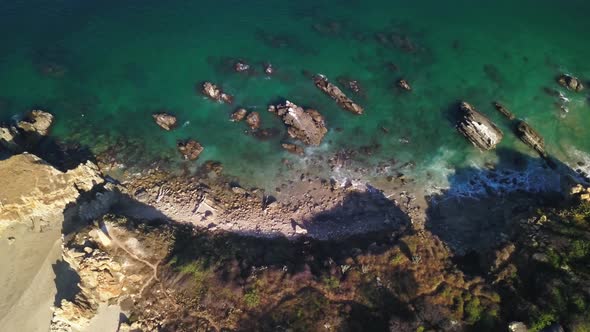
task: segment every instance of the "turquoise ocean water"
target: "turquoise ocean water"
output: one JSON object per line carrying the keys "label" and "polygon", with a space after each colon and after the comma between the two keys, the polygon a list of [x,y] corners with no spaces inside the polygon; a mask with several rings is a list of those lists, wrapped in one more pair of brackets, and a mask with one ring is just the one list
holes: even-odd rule
{"label": "turquoise ocean water", "polygon": [[[509,123],[493,109],[491,102],[497,99],[536,128],[546,139],[548,152],[568,162],[583,160],[590,151],[590,104],[587,91],[577,94],[558,88],[554,77],[563,71],[590,81],[589,2],[571,0],[499,1],[380,1],[260,1],[219,0],[215,1],[49,1],[33,0],[29,1],[0,1],[0,118],[5,121],[33,107],[44,108],[57,115],[53,135],[62,140],[79,142],[99,153],[110,146],[131,147],[120,152],[128,166],[165,158],[181,163],[175,146],[177,138],[196,138],[206,147],[197,164],[209,159],[221,161],[227,171],[251,185],[272,186],[287,154],[280,147],[281,136],[264,142],[244,133],[246,126],[228,121],[229,114],[238,106],[261,112],[263,126],[284,130],[280,121],[266,112],[266,105],[281,98],[316,108],[325,115],[330,130],[323,145],[314,151],[328,152],[377,144],[381,147],[364,161],[369,164],[395,159],[401,162],[414,161],[417,170],[442,173],[483,160],[494,160],[494,152],[482,154],[457,134],[448,118],[448,108],[459,100],[466,100],[491,117],[507,134],[500,147],[526,152],[527,148],[510,133]],[[323,73],[333,80],[342,75],[359,80],[365,91],[365,97],[350,95],[367,109],[365,115],[357,117],[342,110],[301,74],[305,71]],[[198,82],[213,81],[235,96],[235,106],[213,103],[196,92]],[[178,116],[181,127],[171,132],[160,130],[152,121],[151,113],[164,109]],[[259,72],[250,76],[232,72],[231,58],[243,58]],[[560,111],[557,99],[543,91],[547,87],[560,90],[570,99],[567,115]],[[403,77],[413,85],[413,93],[400,93],[395,87],[396,80]],[[263,62],[272,62],[277,72],[271,78],[261,75]],[[387,127],[389,135],[379,128]]]}

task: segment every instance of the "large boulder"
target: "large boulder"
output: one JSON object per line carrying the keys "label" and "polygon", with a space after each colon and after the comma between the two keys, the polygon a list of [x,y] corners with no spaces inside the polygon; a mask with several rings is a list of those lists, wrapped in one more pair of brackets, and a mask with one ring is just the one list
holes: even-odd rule
{"label": "large boulder", "polygon": [[323,116],[317,110],[309,109],[305,110],[301,107],[287,100],[285,104],[273,105],[269,106],[269,111],[278,115],[286,125],[289,136],[302,142],[308,145],[319,145],[327,132],[327,130]]}
{"label": "large boulder", "polygon": [[246,116],[248,112],[247,110],[243,108],[239,108],[239,109],[232,113],[230,117],[230,121],[234,122],[238,122],[243,120]]}
{"label": "large boulder", "polygon": [[17,127],[21,129],[24,133],[36,135],[41,136],[45,136],[48,134],[54,118],[52,114],[41,110],[32,110],[27,114],[23,120],[17,123]]}
{"label": "large boulder", "polygon": [[507,109],[504,105],[499,102],[493,102],[493,104],[497,111],[501,113],[503,115],[510,120],[514,120],[515,119],[515,115]]}
{"label": "large boulder", "polygon": [[544,138],[533,128],[529,124],[524,121],[520,121],[516,128],[516,135],[526,144],[532,148],[542,156],[544,157],[546,156],[545,149],[545,145]]}
{"label": "large boulder", "polygon": [[567,74],[562,74],[557,78],[557,82],[562,86],[568,89],[577,92],[583,91],[584,87],[581,81],[577,78]]}
{"label": "large boulder", "polygon": [[329,82],[326,76],[318,74],[313,77],[313,80],[316,86],[317,87],[337,102],[340,107],[352,113],[359,115],[363,114],[364,109],[346,96],[342,90],[333,84]]}
{"label": "large boulder", "polygon": [[35,147],[43,137],[47,136],[53,123],[54,116],[47,112],[39,110],[32,110],[26,114],[22,120],[17,122],[16,124],[4,127],[0,127],[0,145],[7,149],[13,153],[20,153],[24,151]]}
{"label": "large boulder", "polygon": [[459,107],[461,114],[460,118],[456,125],[457,130],[469,140],[476,147],[481,150],[490,150],[496,147],[496,145],[503,139],[503,132],[489,119],[484,115],[476,110],[473,106],[465,102],[462,102]]}
{"label": "large boulder", "polygon": [[153,118],[157,125],[166,130],[169,131],[175,128],[177,124],[177,118],[174,116],[170,114],[163,112],[159,113],[156,113],[152,115]]}

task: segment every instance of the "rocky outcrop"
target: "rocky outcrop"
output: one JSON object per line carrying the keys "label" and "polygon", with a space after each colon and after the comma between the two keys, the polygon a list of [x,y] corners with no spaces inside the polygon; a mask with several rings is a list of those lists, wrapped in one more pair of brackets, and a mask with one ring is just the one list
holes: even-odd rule
{"label": "rocky outcrop", "polygon": [[496,147],[496,145],[503,139],[503,132],[489,119],[484,115],[476,110],[473,106],[465,102],[462,102],[459,107],[461,114],[460,118],[456,125],[457,130],[469,140],[476,147],[481,150],[490,150]]}
{"label": "rocky outcrop", "polygon": [[197,141],[192,139],[182,140],[177,142],[177,147],[179,151],[183,156],[185,160],[196,160],[203,151],[204,147]]}
{"label": "rocky outcrop", "polygon": [[0,145],[14,153],[19,153],[33,147],[44,137],[48,135],[50,129],[54,119],[53,115],[47,112],[39,110],[33,110],[25,115],[24,119],[12,126],[0,127]]}
{"label": "rocky outcrop", "polygon": [[589,202],[590,202],[590,187],[586,187],[580,184],[575,185],[571,190],[570,188],[570,195],[582,201]]}
{"label": "rocky outcrop", "polygon": [[201,90],[203,94],[213,100],[229,104],[233,103],[233,96],[230,95],[225,93],[219,88],[214,84],[210,82],[205,82],[202,86],[202,90]]}
{"label": "rocky outcrop", "polygon": [[266,63],[264,66],[264,70],[265,74],[269,76],[273,74],[274,74],[274,68],[272,64],[270,63]]}
{"label": "rocky outcrop", "polygon": [[243,120],[246,116],[248,111],[242,107],[231,114],[230,119],[230,121],[234,122],[238,122]]}
{"label": "rocky outcrop", "polygon": [[516,128],[516,135],[526,144],[532,148],[542,156],[544,157],[546,156],[545,149],[545,145],[544,138],[533,128],[529,124],[524,121],[520,121]]}
{"label": "rocky outcrop", "polygon": [[330,82],[324,75],[318,74],[313,77],[313,80],[316,86],[317,87],[337,102],[340,107],[352,113],[359,115],[363,114],[364,109],[346,96],[342,90]]}
{"label": "rocky outcrop", "polygon": [[177,124],[177,118],[174,116],[170,114],[163,112],[159,113],[156,113],[152,115],[153,119],[155,120],[156,124],[165,130],[169,131],[175,128]]}
{"label": "rocky outcrop", "polygon": [[507,109],[504,105],[499,102],[494,102],[493,104],[497,111],[501,113],[503,115],[510,120],[514,120],[515,119],[515,115]]}
{"label": "rocky outcrop", "polygon": [[0,162],[0,213],[0,231],[15,222],[27,222],[32,218],[48,218],[53,215],[61,215],[68,204],[75,202],[81,192],[90,191],[95,186],[104,182],[97,166],[91,162],[80,165],[76,168],[65,173],[61,172],[32,154],[24,153]]}
{"label": "rocky outcrop", "polygon": [[18,122],[17,126],[24,132],[28,134],[32,134],[40,136],[45,136],[48,134],[54,118],[52,114],[41,110],[33,110],[27,114],[23,120]]}
{"label": "rocky outcrop", "polygon": [[254,130],[258,129],[260,126],[260,116],[258,112],[251,112],[246,118],[246,122],[251,129]]}
{"label": "rocky outcrop", "polygon": [[268,111],[277,114],[283,121],[287,127],[289,136],[302,142],[308,145],[319,145],[327,132],[327,130],[323,116],[317,110],[309,109],[305,110],[301,107],[287,100],[285,104],[273,105],[269,106]]}
{"label": "rocky outcrop", "polygon": [[577,78],[567,74],[562,74],[557,78],[557,82],[562,86],[568,89],[577,92],[583,91],[584,87],[581,81]]}

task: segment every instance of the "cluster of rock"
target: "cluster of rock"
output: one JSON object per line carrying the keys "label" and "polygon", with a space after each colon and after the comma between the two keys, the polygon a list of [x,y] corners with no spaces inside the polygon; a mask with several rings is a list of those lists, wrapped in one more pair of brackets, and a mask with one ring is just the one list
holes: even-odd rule
{"label": "cluster of rock", "polygon": [[581,81],[577,78],[573,76],[566,74],[562,74],[557,78],[557,82],[562,86],[568,89],[577,92],[583,91],[584,87]]}
{"label": "cluster of rock", "polygon": [[287,127],[287,131],[290,137],[298,140],[307,145],[311,145],[315,146],[319,145],[326,134],[327,130],[323,116],[316,110],[312,109],[305,109],[287,100],[284,104],[274,105],[269,106],[268,111],[279,116]]}
{"label": "cluster of rock", "polygon": [[364,113],[364,109],[353,101],[342,92],[342,90],[333,84],[329,82],[326,76],[318,74],[313,77],[314,84],[322,91],[336,101],[339,106],[344,109],[354,114],[360,115]]}
{"label": "cluster of rock", "polygon": [[503,132],[489,119],[484,115],[476,110],[473,106],[465,102],[462,102],[459,107],[461,115],[456,125],[457,130],[469,140],[476,147],[481,150],[490,150],[496,147],[496,145],[503,139]]}
{"label": "cluster of rock", "polygon": [[[234,71],[239,73],[246,72],[250,72],[252,68],[251,67],[246,61],[239,59],[234,63],[233,67]],[[264,63],[264,73],[269,76],[273,74],[274,72],[274,68],[272,64],[267,62],[268,63]]]}
{"label": "cluster of rock", "polygon": [[570,194],[575,197],[579,198],[581,201],[590,202],[590,187],[587,187],[580,184],[575,185],[570,191]]}
{"label": "cluster of rock", "polygon": [[229,104],[232,104],[233,102],[234,97],[224,92],[218,87],[214,84],[210,82],[206,82],[204,83],[203,83],[201,92],[206,96],[211,99],[215,101],[221,102]]}
{"label": "cluster of rock", "polygon": [[40,141],[40,139],[48,135],[49,131],[54,119],[53,115],[47,112],[40,110],[33,110],[26,114],[23,120],[19,121],[14,125],[5,127],[0,126],[0,145],[9,150],[17,153],[29,149]]}

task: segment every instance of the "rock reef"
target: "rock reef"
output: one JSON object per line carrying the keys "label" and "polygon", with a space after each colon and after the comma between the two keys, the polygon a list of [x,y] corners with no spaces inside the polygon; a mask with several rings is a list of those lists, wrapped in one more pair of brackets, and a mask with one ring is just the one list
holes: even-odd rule
{"label": "rock reef", "polygon": [[204,83],[203,83],[201,92],[206,96],[211,99],[220,102],[231,104],[233,103],[233,96],[229,95],[224,92],[214,84],[210,82],[206,82]]}
{"label": "rock reef", "polygon": [[537,132],[534,128],[524,121],[519,121],[516,127],[516,135],[526,144],[532,148],[537,152],[543,157],[546,157],[545,146],[544,138]]}
{"label": "rock reef", "polygon": [[193,139],[189,139],[185,140],[181,140],[177,142],[177,147],[179,151],[182,155],[185,160],[194,160],[198,159],[199,155],[203,152],[204,148],[199,142]]}
{"label": "rock reef", "polygon": [[562,74],[557,78],[557,82],[562,86],[568,89],[577,92],[583,91],[584,87],[581,81],[577,78],[573,76],[566,74]]}
{"label": "rock reef", "polygon": [[463,135],[476,147],[481,150],[490,150],[496,147],[496,145],[503,139],[503,132],[489,119],[484,115],[476,110],[473,106],[465,102],[462,102],[459,107],[461,114],[460,118],[456,125],[457,130]]}
{"label": "rock reef", "polygon": [[364,113],[364,109],[353,101],[348,97],[344,93],[340,88],[329,82],[326,76],[318,74],[313,77],[314,84],[322,91],[336,101],[339,106],[345,110],[357,115],[360,115]]}

